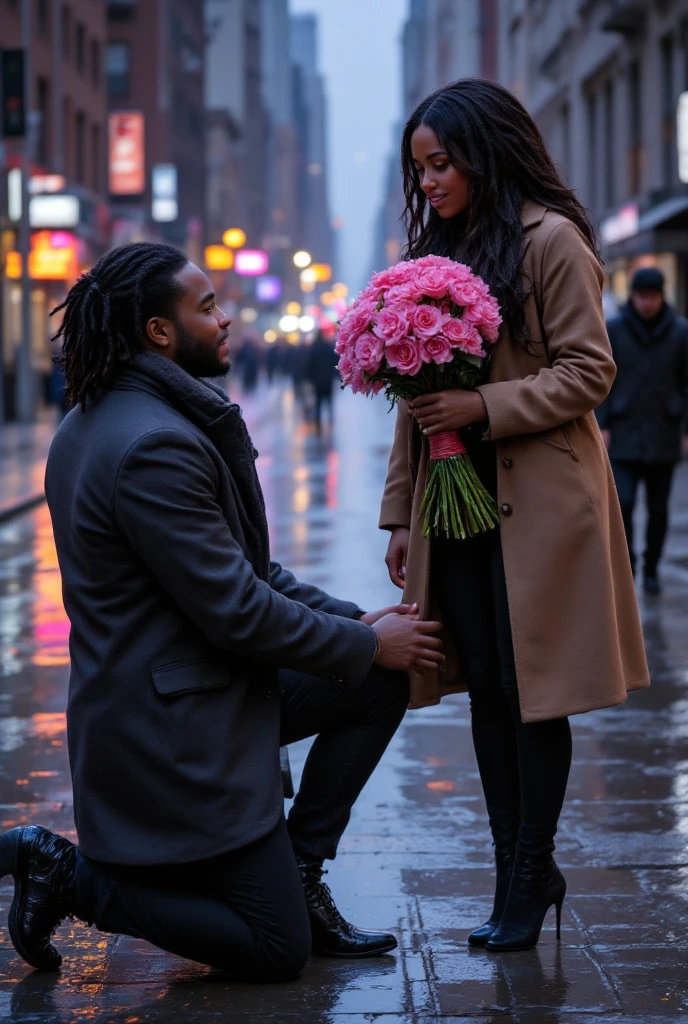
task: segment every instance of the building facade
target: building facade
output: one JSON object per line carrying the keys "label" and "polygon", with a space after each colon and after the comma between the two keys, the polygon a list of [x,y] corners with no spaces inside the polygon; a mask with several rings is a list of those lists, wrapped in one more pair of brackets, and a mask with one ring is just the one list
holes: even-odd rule
{"label": "building facade", "polygon": [[[44,0],[29,5],[29,93],[26,98],[27,134],[22,138],[0,139],[0,218],[2,230],[0,252],[0,350],[5,416],[10,419],[15,415],[16,356],[22,332],[20,272],[18,257],[18,224],[9,198],[16,175],[21,173],[26,146],[30,157],[31,289],[31,342],[33,369],[45,381],[53,368],[49,339],[55,328],[47,313],[62,300],[80,270],[90,265],[106,248],[109,238],[106,153],[107,97],[104,64],[107,36],[105,4],[84,0]],[[0,51],[10,51],[23,47],[22,5],[12,0],[0,0]]]}
{"label": "building facade", "polygon": [[679,149],[688,146],[688,118],[679,114],[680,97],[688,88],[688,0],[500,0],[498,78],[519,96],[538,123],[558,165],[592,215],[600,234],[607,278],[606,300],[610,309],[626,297],[630,273],[639,265],[658,265],[666,274],[670,299],[685,313],[688,301],[688,170],[679,166]]}
{"label": "building facade", "polygon": [[205,225],[205,108],[204,104],[205,28],[202,5],[180,0],[109,0],[107,7],[107,39],[106,62],[109,121],[109,190],[113,221],[112,243],[117,244],[140,238],[159,238],[184,248],[192,259],[201,262]]}

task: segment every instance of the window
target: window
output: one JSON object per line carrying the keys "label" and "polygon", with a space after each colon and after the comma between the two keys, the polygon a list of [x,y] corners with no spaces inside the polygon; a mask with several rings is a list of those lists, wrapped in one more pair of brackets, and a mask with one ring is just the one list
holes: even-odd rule
{"label": "window", "polygon": [[628,72],[628,110],[629,114],[628,135],[629,140],[628,155],[628,188],[630,196],[636,196],[641,192],[644,157],[642,143],[642,112],[641,69],[638,60],[631,62]]}
{"label": "window", "polygon": [[75,40],[76,58],[76,66],[79,71],[83,72],[85,65],[86,32],[83,22],[78,22],[76,26]]}
{"label": "window", "polygon": [[40,114],[40,121],[37,152],[38,162],[43,168],[47,168],[50,162],[49,143],[50,109],[49,110],[50,98],[49,82],[46,78],[40,77],[37,83],[37,98],[38,110]]}
{"label": "window", "polygon": [[563,165],[566,177],[570,181],[571,158],[570,145],[570,106],[568,102],[563,104],[561,117],[562,143],[561,149]]}
{"label": "window", "polygon": [[100,192],[101,182],[100,183],[101,163],[101,136],[100,127],[96,124],[92,125],[91,140],[91,147],[92,151],[91,160],[91,184],[94,192]]}
{"label": "window", "polygon": [[107,92],[111,96],[123,96],[128,95],[130,88],[130,53],[128,43],[114,42],[107,45],[106,58]]}
{"label": "window", "polygon": [[37,5],[37,24],[40,35],[44,36],[48,36],[50,31],[49,14],[49,0],[38,0]]}
{"label": "window", "polygon": [[77,112],[75,120],[75,177],[78,183],[85,184],[85,135],[86,129],[85,114],[82,112]]}
{"label": "window", "polygon": [[613,82],[610,78],[606,84],[604,90],[604,203],[607,208],[614,205],[615,198],[614,179],[615,162],[614,157],[614,87]]}
{"label": "window", "polygon": [[101,75],[101,56],[100,43],[94,39],[91,44],[91,79],[95,88],[99,88]]}
{"label": "window", "polygon": [[63,53],[66,59],[71,55],[71,31],[72,27],[71,12],[69,6],[64,6],[62,10],[62,41]]}
{"label": "window", "polygon": [[675,158],[675,108],[674,85],[674,44],[672,35],[662,38],[660,45],[662,105],[662,172],[663,184],[667,187],[671,186],[674,178]]}
{"label": "window", "polygon": [[598,192],[597,183],[597,96],[594,92],[587,99],[587,136],[588,140],[587,153],[587,181],[588,203],[594,211],[597,207],[597,198]]}

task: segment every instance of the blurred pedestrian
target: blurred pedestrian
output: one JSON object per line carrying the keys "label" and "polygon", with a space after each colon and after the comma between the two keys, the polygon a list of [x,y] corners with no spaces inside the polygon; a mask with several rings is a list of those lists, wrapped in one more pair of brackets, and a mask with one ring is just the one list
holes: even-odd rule
{"label": "blurred pedestrian", "polygon": [[265,361],[268,384],[272,384],[275,377],[280,373],[282,356],[281,355],[280,349],[276,343],[269,345],[266,353],[266,357]]}
{"label": "blurred pedestrian", "polygon": [[608,322],[607,328],[618,373],[609,394],[596,413],[608,449],[619,497],[630,556],[634,572],[636,564],[633,523],[638,485],[642,482],[645,488],[647,516],[643,562],[643,587],[649,595],[658,595],[661,590],[658,568],[668,527],[668,507],[675,465],[688,453],[686,432],[688,405],[688,321],[678,315],[664,298],[665,278],[657,267],[645,267],[637,270],[632,279],[629,299],[617,316]]}
{"label": "blurred pedestrian", "polygon": [[[441,609],[448,657],[443,672],[411,677],[412,707],[437,703],[444,693],[469,690],[472,733],[496,855],[497,881],[491,918],[469,936],[469,943],[496,952],[535,946],[549,906],[561,908],[567,885],[552,856],[571,763],[572,745],[568,715],[614,705],[649,683],[642,633],[614,481],[593,411],[606,396],[615,372],[601,304],[602,272],[592,228],[582,206],[562,180],[530,115],[516,98],[496,83],[464,78],[423,100],[406,125],[403,140],[403,171],[409,230],[407,253],[411,258],[435,254],[465,263],[486,282],[500,304],[504,325],[478,391],[447,390],[400,404],[381,514],[381,526],[392,531],[387,556],[390,577],[420,608],[420,615]],[[483,483],[499,503],[500,527],[467,540],[431,540],[423,536],[420,510],[429,460],[428,435],[459,429]],[[434,287],[447,288],[439,270]]]}
{"label": "blurred pedestrian", "polygon": [[314,416],[317,433],[321,433],[322,427],[323,409],[327,406],[328,420],[331,427],[333,420],[333,400],[335,384],[338,374],[337,370],[338,358],[334,348],[334,342],[326,337],[325,333],[320,331],[307,351],[307,357],[305,374],[313,389],[314,395]]}
{"label": "blurred pedestrian", "polygon": [[294,396],[299,405],[304,406],[306,402],[305,386],[306,382],[306,367],[308,356],[307,345],[302,341],[297,344],[290,344],[285,351],[285,369],[291,379]]}
{"label": "blurred pedestrian", "polygon": [[260,364],[260,357],[257,344],[252,338],[247,336],[243,340],[237,352],[234,362],[234,369],[239,374],[242,389],[245,394],[251,394],[255,389],[257,384]]}
{"label": "blurred pedestrian", "polygon": [[[408,700],[408,669],[434,667],[443,659],[436,623],[422,622],[413,607],[397,606],[370,613],[300,581],[270,558],[265,506],[255,467],[256,454],[239,409],[212,379],[229,371],[228,318],[218,307],[208,277],[171,245],[136,243],[113,250],[77,281],[68,294],[62,329],[69,397],[76,405],[56,431],[46,467],[46,490],[72,634],[67,728],[79,846],[39,825],[19,826],[0,835],[0,876],[14,876],[14,897],[7,921],[16,952],[37,969],[57,970],[62,960],[50,937],[62,919],[71,914],[107,932],[136,936],[173,953],[221,969],[237,981],[285,981],[298,975],[310,953],[357,958],[391,951],[398,943],[390,932],[365,932],[344,920],[322,878],[324,859],[333,859],[355,802],[404,715]],[[288,821],[285,817],[279,746],[316,735]]]}

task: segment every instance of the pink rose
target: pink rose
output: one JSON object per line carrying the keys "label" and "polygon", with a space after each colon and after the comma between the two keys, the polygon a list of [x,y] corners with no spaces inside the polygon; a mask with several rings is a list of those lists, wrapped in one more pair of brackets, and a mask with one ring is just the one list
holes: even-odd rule
{"label": "pink rose", "polygon": [[421,346],[416,342],[407,339],[389,346],[384,352],[389,366],[396,368],[400,374],[415,375],[420,371],[423,363]]}
{"label": "pink rose", "polygon": [[453,348],[457,348],[469,354],[483,356],[482,339],[479,333],[473,325],[459,318],[450,317],[445,320],[442,330],[444,336],[449,342]]}
{"label": "pink rose", "polygon": [[476,327],[488,341],[496,342],[502,321],[498,303],[494,298],[490,296],[479,301],[465,310],[464,319]]}
{"label": "pink rose", "polygon": [[482,291],[478,286],[476,279],[460,279],[452,282],[450,289],[450,294],[453,301],[459,306],[464,307],[479,303],[484,297]]}
{"label": "pink rose", "polygon": [[378,313],[373,332],[386,345],[397,342],[408,336],[409,330],[409,322],[407,316],[395,306],[385,307]]}
{"label": "pink rose", "polygon": [[368,330],[358,338],[355,345],[355,355],[358,366],[368,374],[375,374],[380,367],[384,355],[385,345],[384,340]]}
{"label": "pink rose", "polygon": [[345,315],[342,321],[340,332],[340,337],[343,333],[345,338],[358,335],[364,331],[368,330],[377,312],[375,305],[372,301],[366,300],[360,303],[358,299],[351,308]]}
{"label": "pink rose", "polygon": [[358,368],[353,371],[352,377],[349,383],[353,393],[359,393],[367,396],[373,391],[372,382],[366,379],[363,370]]}
{"label": "pink rose", "polygon": [[339,361],[338,365],[338,369],[342,379],[343,383],[348,384],[353,376],[354,370],[354,364],[346,356],[342,356]]}
{"label": "pink rose", "polygon": [[412,317],[412,323],[415,335],[420,339],[427,339],[440,332],[442,328],[444,318],[441,310],[433,305],[422,304],[416,307]]}
{"label": "pink rose", "polygon": [[421,295],[439,299],[443,298],[449,294],[453,278],[453,268],[445,267],[430,267],[426,269],[420,270],[415,279],[415,284],[418,291]]}
{"label": "pink rose", "polygon": [[422,342],[422,353],[424,362],[439,364],[451,362],[453,358],[452,346],[449,340],[440,333]]}

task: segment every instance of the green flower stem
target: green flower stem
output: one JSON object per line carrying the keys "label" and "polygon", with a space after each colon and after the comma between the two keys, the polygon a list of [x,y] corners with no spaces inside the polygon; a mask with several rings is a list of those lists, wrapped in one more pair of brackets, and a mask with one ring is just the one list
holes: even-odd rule
{"label": "green flower stem", "polygon": [[421,507],[423,518],[423,536],[456,539],[465,539],[490,530],[497,526],[499,520],[496,502],[482,484],[468,455],[459,455],[430,461],[426,485]]}

